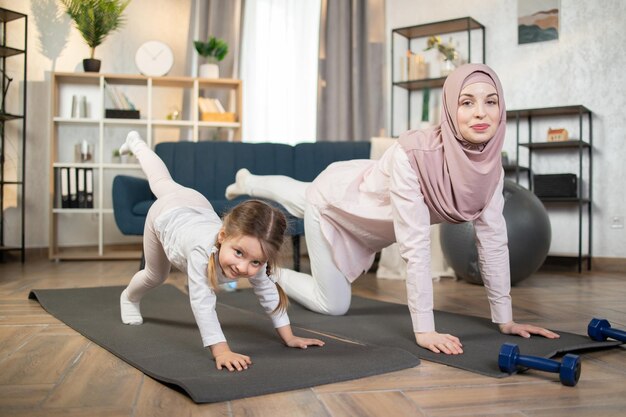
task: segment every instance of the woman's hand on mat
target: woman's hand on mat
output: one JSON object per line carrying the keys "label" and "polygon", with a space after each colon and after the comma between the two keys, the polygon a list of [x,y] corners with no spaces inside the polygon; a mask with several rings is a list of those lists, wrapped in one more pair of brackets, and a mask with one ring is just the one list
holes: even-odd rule
{"label": "woman's hand on mat", "polygon": [[423,332],[415,333],[416,340],[418,345],[433,352],[438,353],[450,354],[454,355],[463,353],[462,344],[458,338],[449,334],[442,334],[434,331],[432,332]]}
{"label": "woman's hand on mat", "polygon": [[287,346],[295,348],[300,348],[305,349],[309,346],[324,346],[325,343],[323,341],[316,339],[303,338],[294,336],[290,339],[284,341]]}
{"label": "woman's hand on mat", "polygon": [[216,362],[217,369],[220,370],[224,367],[230,371],[241,371],[247,369],[252,363],[250,357],[239,353],[232,352],[229,347],[224,341],[211,346],[211,351]]}
{"label": "woman's hand on mat", "polygon": [[325,344],[323,341],[316,339],[303,338],[293,335],[290,325],[286,325],[275,329],[283,341],[288,347],[300,348],[304,349],[310,346],[322,346]]}
{"label": "woman's hand on mat", "polygon": [[540,335],[552,339],[561,337],[556,333],[544,328],[528,324],[519,324],[512,321],[504,324],[499,324],[500,331],[505,334],[519,335],[525,338],[530,338],[532,334]]}

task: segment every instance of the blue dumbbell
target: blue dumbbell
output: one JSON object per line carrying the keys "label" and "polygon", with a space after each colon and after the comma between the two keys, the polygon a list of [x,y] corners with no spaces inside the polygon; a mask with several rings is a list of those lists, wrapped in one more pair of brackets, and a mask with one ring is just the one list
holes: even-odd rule
{"label": "blue dumbbell", "polygon": [[550,372],[559,373],[561,384],[568,386],[575,386],[580,378],[581,370],[581,362],[578,355],[568,354],[563,357],[562,362],[535,356],[520,355],[519,347],[515,344],[508,343],[504,343],[501,347],[498,360],[500,370],[510,374],[516,371],[518,366],[530,368]]}
{"label": "blue dumbbell", "polygon": [[590,322],[588,326],[588,333],[589,337],[596,341],[603,341],[608,338],[612,338],[622,342],[626,342],[626,331],[611,328],[610,324],[607,320],[603,319],[593,318]]}

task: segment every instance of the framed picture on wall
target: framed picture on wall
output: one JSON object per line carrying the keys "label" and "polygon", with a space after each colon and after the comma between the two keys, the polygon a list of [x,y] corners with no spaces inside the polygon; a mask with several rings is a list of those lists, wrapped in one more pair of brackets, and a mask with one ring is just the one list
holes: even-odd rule
{"label": "framed picture on wall", "polygon": [[559,20],[560,0],[517,0],[518,14],[518,44],[524,44],[554,40],[558,40],[559,36]]}

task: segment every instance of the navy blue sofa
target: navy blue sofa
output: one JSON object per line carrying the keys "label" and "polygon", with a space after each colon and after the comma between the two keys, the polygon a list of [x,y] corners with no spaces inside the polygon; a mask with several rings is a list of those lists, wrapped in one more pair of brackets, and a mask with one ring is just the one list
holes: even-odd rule
{"label": "navy blue sofa", "polygon": [[[370,142],[326,142],[302,143],[294,146],[272,143],[210,142],[165,142],[157,145],[155,151],[165,163],[175,181],[200,192],[210,201],[217,213],[221,216],[232,207],[249,197],[240,197],[231,201],[225,199],[224,195],[226,187],[234,182],[236,172],[243,167],[255,174],[264,175],[285,175],[301,181],[310,182],[332,162],[353,159],[368,159],[370,155]],[[142,235],[147,212],[155,199],[149,188],[147,180],[130,176],[119,175],[114,178],[112,190],[113,196],[113,210],[116,223],[121,232],[126,235]],[[285,211],[288,216],[289,224],[288,234],[292,237],[294,249],[294,268],[298,271],[300,254],[299,238],[304,234],[303,221],[290,215]]]}

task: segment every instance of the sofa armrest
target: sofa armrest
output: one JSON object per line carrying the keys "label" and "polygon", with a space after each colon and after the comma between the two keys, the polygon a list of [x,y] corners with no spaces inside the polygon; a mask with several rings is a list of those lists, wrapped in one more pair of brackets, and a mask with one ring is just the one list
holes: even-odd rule
{"label": "sofa armrest", "polygon": [[143,231],[146,215],[134,213],[133,208],[138,204],[147,201],[154,201],[155,199],[150,190],[148,181],[142,178],[122,175],[119,175],[114,178],[112,188],[112,196],[114,217],[117,225],[121,232],[126,235],[143,235]]}

